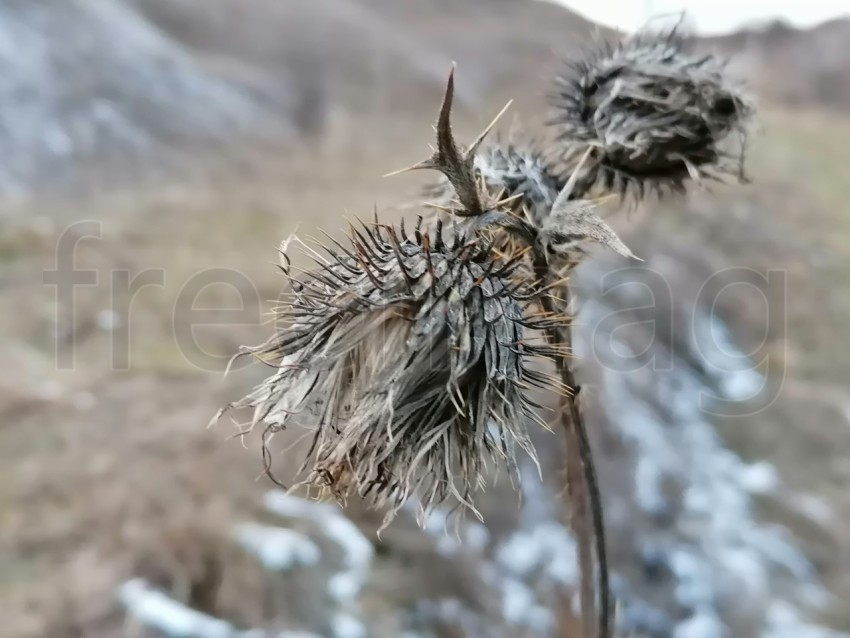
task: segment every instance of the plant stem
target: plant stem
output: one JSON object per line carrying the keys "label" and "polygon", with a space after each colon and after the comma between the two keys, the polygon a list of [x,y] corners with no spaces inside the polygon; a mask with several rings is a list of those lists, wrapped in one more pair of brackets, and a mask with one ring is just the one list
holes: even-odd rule
{"label": "plant stem", "polygon": [[[592,540],[594,541],[599,574],[599,606],[597,634],[600,638],[609,638],[611,634],[611,605],[604,521],[600,490],[584,418],[579,402],[580,388],[567,355],[562,355],[557,362],[558,372],[564,385],[573,390],[562,397],[560,414],[567,441],[567,465],[568,491],[571,503],[573,525],[579,546],[580,590],[582,620],[585,636],[593,636],[595,602]],[[544,312],[563,315],[569,308],[570,290],[566,284],[540,297]],[[551,327],[547,332],[547,338],[554,344],[572,350],[572,332],[570,327]],[[552,276],[548,265],[536,259],[535,268],[536,276],[545,286]],[[589,504],[591,514],[592,534],[588,534],[585,508]],[[553,294],[561,294],[559,299]]]}

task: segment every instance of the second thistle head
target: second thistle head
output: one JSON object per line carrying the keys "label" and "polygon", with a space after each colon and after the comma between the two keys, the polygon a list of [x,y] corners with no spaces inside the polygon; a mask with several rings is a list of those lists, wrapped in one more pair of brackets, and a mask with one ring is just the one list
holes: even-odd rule
{"label": "second thistle head", "polygon": [[[503,143],[497,142],[482,147],[475,155],[473,165],[476,177],[492,199],[502,199],[507,207],[536,226],[548,215],[563,183],[556,171],[552,169],[543,153],[532,144],[512,142]],[[444,178],[426,189],[425,195],[438,206],[450,209],[457,204],[455,192],[449,180]]]}
{"label": "second thistle head", "polygon": [[[556,112],[553,122],[564,145],[563,159],[570,168],[587,147],[591,148],[594,160],[583,176],[583,191],[596,186],[622,196],[631,193],[641,197],[646,191],[683,190],[686,180],[719,175],[734,169],[728,164],[729,154],[720,145],[732,132],[743,134],[753,108],[738,87],[727,80],[721,63],[711,55],[697,55],[686,52],[684,38],[674,29],[666,33],[640,33],[615,46],[605,46],[581,61],[570,64],[570,71],[561,78],[553,102]],[[743,154],[743,142],[737,155]]]}

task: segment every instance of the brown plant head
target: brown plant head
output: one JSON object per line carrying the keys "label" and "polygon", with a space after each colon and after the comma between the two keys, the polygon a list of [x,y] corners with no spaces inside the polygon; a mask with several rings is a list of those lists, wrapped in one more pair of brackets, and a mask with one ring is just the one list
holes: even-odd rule
{"label": "brown plant head", "polygon": [[[624,196],[631,193],[639,199],[646,192],[682,191],[688,179],[717,178],[726,173],[737,172],[741,177],[744,133],[753,108],[741,89],[728,81],[722,64],[713,56],[687,53],[683,36],[675,28],[665,33],[639,33],[613,46],[604,44],[581,60],[568,63],[568,71],[559,79],[553,102],[555,117],[551,123],[558,132],[565,164],[571,169],[588,147],[592,150],[592,160],[582,177],[581,195],[594,186]],[[740,146],[733,150],[723,149],[723,143],[733,131],[740,133]]]}
{"label": "brown plant head", "polygon": [[557,383],[535,369],[532,358],[557,356],[559,351],[538,338],[541,329],[567,318],[544,316],[533,311],[534,285],[517,277],[524,255],[500,259],[476,233],[456,228],[447,242],[440,222],[431,230],[423,230],[420,224],[410,236],[401,228],[375,223],[353,228],[348,241],[315,256],[316,268],[300,279],[290,278],[292,290],[279,310],[280,329],[270,341],[252,352],[277,366],[276,372],[246,398],[231,407],[252,407],[254,424],[261,423],[272,433],[294,423],[313,428],[314,436],[305,470],[307,484],[328,488],[340,498],[354,492],[395,510],[414,492],[426,506],[451,498],[471,508],[473,492],[482,485],[485,462],[498,457],[514,468],[517,449],[534,455],[525,427],[529,419],[539,420],[528,392],[536,387],[557,388]]}
{"label": "brown plant head", "polygon": [[[456,190],[458,206],[450,229],[439,220],[425,225],[421,217],[413,232],[376,221],[353,226],[346,241],[331,240],[319,250],[307,249],[316,266],[298,279],[291,275],[288,256],[283,265],[291,289],[278,309],[279,331],[265,344],[249,351],[277,367],[275,372],[248,396],[229,407],[253,408],[252,424],[262,424],[268,437],[293,423],[311,428],[314,436],[303,469],[306,484],[327,489],[342,499],[353,492],[389,507],[389,518],[414,493],[426,507],[449,499],[473,509],[473,493],[483,485],[486,463],[499,459],[513,471],[518,449],[535,456],[525,428],[529,420],[542,422],[529,393],[538,387],[562,391],[557,381],[540,372],[533,359],[562,357],[560,349],[544,340],[541,332],[568,319],[541,312],[535,302],[541,286],[530,275],[528,252],[534,232],[482,190],[471,165],[484,133],[465,151],[454,142],[449,119],[453,89],[452,74],[437,124],[437,148],[429,159],[414,167],[440,169]],[[526,239],[526,248],[504,252],[497,249],[505,232]]]}

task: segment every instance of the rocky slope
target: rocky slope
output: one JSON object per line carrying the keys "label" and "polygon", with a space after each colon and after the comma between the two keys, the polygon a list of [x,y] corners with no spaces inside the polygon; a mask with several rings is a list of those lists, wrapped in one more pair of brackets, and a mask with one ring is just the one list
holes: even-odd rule
{"label": "rocky slope", "polygon": [[770,102],[801,106],[817,105],[845,111],[850,103],[850,48],[847,44],[850,39],[850,16],[829,21],[809,29],[798,29],[778,21],[756,28],[751,28],[726,36],[705,39],[707,46],[732,56],[732,66],[748,80],[759,95]]}
{"label": "rocky slope", "polygon": [[[467,64],[461,102],[478,104],[494,90],[507,91],[504,80],[526,69],[531,84],[537,80],[534,61],[547,57],[550,47],[573,46],[567,34],[582,32],[580,19],[543,3],[526,12],[525,3],[503,1],[483,8],[475,2],[404,4],[332,0],[320,3],[298,0],[275,4],[262,0],[165,1],[161,0],[52,0],[37,3],[15,0],[0,7],[0,156],[0,195],[79,191],[82,185],[104,185],[121,176],[123,184],[149,174],[160,176],[176,169],[176,159],[198,163],[198,154],[213,149],[219,157],[235,147],[255,147],[260,141],[277,149],[292,148],[293,137],[317,135],[342,136],[351,123],[367,117],[403,121],[391,114],[417,106],[423,90],[441,85],[451,59],[463,60]],[[522,34],[531,32],[538,34],[530,42]],[[471,38],[468,24],[477,25]]]}

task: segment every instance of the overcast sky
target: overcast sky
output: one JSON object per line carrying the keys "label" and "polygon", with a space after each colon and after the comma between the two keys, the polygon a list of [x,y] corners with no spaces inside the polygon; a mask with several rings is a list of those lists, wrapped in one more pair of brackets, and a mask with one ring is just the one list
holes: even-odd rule
{"label": "overcast sky", "polygon": [[782,18],[797,26],[810,26],[831,18],[850,14],[850,4],[845,0],[554,0],[573,9],[588,18],[606,25],[632,31],[644,24],[649,16],[685,11],[690,18],[690,23],[700,33],[720,33],[732,30],[744,24],[756,21],[762,22],[777,17]]}

